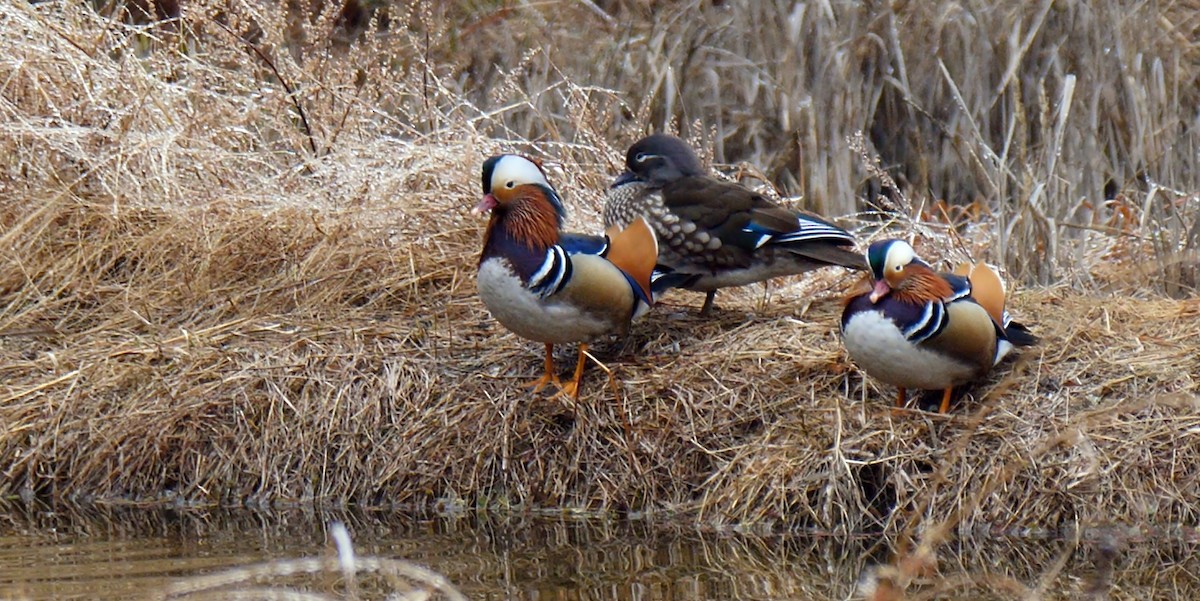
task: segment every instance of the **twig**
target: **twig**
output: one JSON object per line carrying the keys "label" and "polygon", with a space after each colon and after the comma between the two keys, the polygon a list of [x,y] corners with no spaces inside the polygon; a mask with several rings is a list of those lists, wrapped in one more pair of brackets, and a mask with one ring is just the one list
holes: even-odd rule
{"label": "twig", "polygon": [[314,156],[320,155],[310,126],[303,107],[299,101],[296,92],[280,72],[273,61],[262,51],[258,47],[239,36],[224,24],[212,19],[213,23],[236,39],[244,44],[268,66],[274,74],[287,93],[289,99],[297,112],[308,139],[310,147]]}

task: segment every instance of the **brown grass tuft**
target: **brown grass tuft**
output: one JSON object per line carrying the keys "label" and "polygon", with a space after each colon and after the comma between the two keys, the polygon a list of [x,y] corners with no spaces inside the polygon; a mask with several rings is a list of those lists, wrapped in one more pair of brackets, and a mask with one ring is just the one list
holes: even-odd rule
{"label": "brown grass tuft", "polygon": [[[737,38],[749,46],[720,51],[746,19],[774,23],[747,3],[685,19],[685,1],[651,22],[621,18],[640,9],[620,2],[621,41],[578,60],[594,66],[627,65],[606,80],[563,60],[557,28],[544,48],[511,52],[542,12],[530,8],[463,14],[418,7],[350,42],[334,40],[335,12],[297,20],[275,5],[185,5],[180,32],[120,25],[72,3],[0,5],[0,454],[4,459],[0,493],[146,503],[431,505],[635,511],[684,515],[714,526],[754,522],[766,528],[878,529],[938,544],[955,531],[1196,522],[1197,481],[1184,470],[1200,462],[1198,399],[1200,308],[1196,300],[1196,134],[1179,124],[1194,92],[1193,44],[1170,54],[1135,30],[1148,20],[1145,6],[1128,19],[1078,3],[984,10],[947,2],[897,5],[904,14],[791,12],[787,60],[775,60],[780,32]],[[722,294],[716,319],[694,317],[695,295],[676,293],[625,341],[594,347],[614,379],[593,368],[576,407],[529,396],[517,385],[538,370],[538,349],[495,325],[476,298],[473,282],[482,222],[468,217],[483,157],[502,150],[532,151],[556,161],[550,173],[572,206],[572,228],[595,230],[600,191],[615,172],[623,145],[646,129],[704,123],[708,154],[771,166],[762,148],[797,148],[802,183],[780,184],[831,214],[882,204],[893,235],[917,235],[929,260],[989,259],[1035,287],[1016,285],[1011,307],[1044,341],[971,392],[949,417],[888,411],[892,390],[864,377],[847,361],[837,338],[838,298],[852,278],[837,270]],[[946,57],[905,45],[902,70],[895,45],[930,43],[899,28],[923,27],[940,35]],[[1169,19],[1180,5],[1167,2],[1159,16],[1171,39],[1195,21]],[[1080,40],[1065,32],[1073,22],[1094,34],[1117,22],[1116,39]],[[884,146],[877,131],[858,141],[848,133],[911,126]],[[868,177],[887,197],[849,202]],[[560,16],[595,26],[595,10],[581,4]],[[854,223],[867,239],[885,234],[870,213]],[[949,208],[979,196],[979,211],[959,221]],[[1105,202],[1104,178],[1114,178],[1117,193]]]}

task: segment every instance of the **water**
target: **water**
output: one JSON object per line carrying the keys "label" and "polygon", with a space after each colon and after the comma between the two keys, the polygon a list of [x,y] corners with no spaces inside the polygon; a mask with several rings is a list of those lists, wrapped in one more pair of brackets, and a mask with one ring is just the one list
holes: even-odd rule
{"label": "water", "polygon": [[[289,564],[275,563],[270,577],[246,579],[208,595],[183,595],[184,587],[233,569],[244,578],[252,565],[306,557],[335,558],[327,523],[345,522],[358,556],[404,559],[443,574],[471,600],[685,600],[853,599],[862,570],[887,555],[869,536],[846,541],[823,537],[757,536],[698,532],[692,527],[638,522],[510,517],[413,518],[391,514],[277,512],[185,512],[139,509],[58,510],[17,508],[0,512],[0,599],[229,599],[230,591],[269,587],[349,599],[345,581],[337,570],[284,575],[275,572]],[[1090,598],[1088,588],[1107,579],[1090,550],[1059,540],[1023,541],[943,548],[940,577],[924,582],[920,590],[938,599],[1014,599],[1013,590],[1037,586],[1060,557],[1066,559],[1059,577],[1049,579],[1045,598]],[[1200,598],[1194,550],[1176,545],[1125,548],[1112,570],[1113,584],[1103,586],[1111,599]],[[396,582],[363,572],[352,585],[359,598],[383,598],[399,589]]]}
{"label": "water", "polygon": [[135,509],[63,512],[44,510],[9,514],[0,543],[0,597],[21,599],[150,598],[163,595],[168,587],[195,576],[270,560],[333,555],[326,524],[337,519],[348,525],[357,555],[406,559],[444,574],[470,599],[771,599],[814,588],[812,569],[827,573],[822,588],[843,598],[853,587],[856,576],[850,567],[859,550],[824,544],[818,554],[812,541],[698,534],[686,528],[624,522],[588,520],[449,518],[415,519],[397,515],[222,512],[187,512]]}

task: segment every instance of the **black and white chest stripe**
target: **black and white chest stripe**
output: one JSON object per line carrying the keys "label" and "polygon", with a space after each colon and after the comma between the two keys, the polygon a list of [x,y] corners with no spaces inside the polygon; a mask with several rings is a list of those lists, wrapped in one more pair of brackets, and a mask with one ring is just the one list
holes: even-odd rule
{"label": "black and white chest stripe", "polygon": [[946,326],[948,322],[947,304],[958,301],[969,296],[971,292],[969,285],[955,291],[954,295],[947,299],[942,299],[925,303],[923,312],[919,318],[911,323],[900,328],[906,339],[914,343],[920,343],[940,333]]}
{"label": "black and white chest stripe", "polygon": [[544,260],[537,270],[532,274],[527,284],[528,288],[540,298],[544,299],[557,293],[569,282],[573,271],[572,263],[565,250],[560,245],[552,245],[547,250]]}

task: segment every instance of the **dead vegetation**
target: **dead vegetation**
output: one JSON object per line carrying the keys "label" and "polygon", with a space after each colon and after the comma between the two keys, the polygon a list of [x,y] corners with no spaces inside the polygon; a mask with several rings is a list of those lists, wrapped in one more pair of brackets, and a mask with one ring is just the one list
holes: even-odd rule
{"label": "dead vegetation", "polygon": [[[1200,303],[1195,297],[1200,203],[1194,118],[1197,38],[1167,54],[1136,31],[1145,23],[1160,23],[1170,41],[1197,23],[1172,2],[1118,19],[1115,2],[1094,13],[1083,2],[983,11],[949,2],[897,10],[940,11],[954,40],[995,44],[946,54],[959,61],[993,61],[1002,78],[974,63],[937,67],[928,48],[905,47],[906,68],[847,100],[854,86],[829,87],[863,63],[817,63],[790,85],[749,47],[733,65],[759,74],[754,87],[731,80],[718,43],[750,13],[704,9],[700,21],[684,20],[685,1],[644,27],[631,19],[626,41],[591,58],[596,69],[628,57],[629,69],[599,83],[567,57],[553,26],[542,50],[510,51],[551,15],[531,9],[446,15],[415,10],[348,46],[329,35],[337,10],[298,22],[272,5],[184,5],[181,33],[106,21],[79,4],[0,5],[0,448],[3,494],[137,503],[517,508],[680,515],[716,528],[753,523],[764,529],[882,530],[936,547],[955,533],[1030,528],[1056,533],[1111,524],[1196,524],[1200,461]],[[1011,307],[1044,341],[962,399],[949,417],[888,411],[892,390],[862,377],[847,360],[837,339],[838,297],[851,282],[836,270],[725,295],[716,319],[695,318],[696,295],[675,293],[626,340],[595,347],[614,378],[593,367],[577,407],[529,396],[518,385],[537,371],[539,352],[492,322],[475,296],[473,272],[483,223],[470,217],[481,159],[500,150],[532,150],[557,162],[551,174],[571,206],[573,228],[594,228],[600,191],[616,171],[622,145],[652,126],[693,124],[709,156],[754,158],[773,180],[831,214],[883,206],[896,234],[919,233],[925,256],[955,259],[968,254],[1005,265],[1017,281]],[[849,18],[792,11],[804,54],[839,45],[825,38],[838,23],[867,30],[843,33],[882,70],[900,41],[898,16],[882,10]],[[1117,58],[1097,58],[1101,41],[1039,35],[1065,11],[1101,30],[1119,21]],[[692,81],[728,81],[716,97],[675,80],[697,69]],[[880,128],[925,124],[885,146],[867,116]],[[869,240],[881,223],[874,211],[848,221]],[[839,96],[794,104],[794,89]],[[790,185],[773,160],[799,165]],[[619,17],[642,15],[635,3],[620,3]],[[644,93],[634,75],[657,82]]]}

